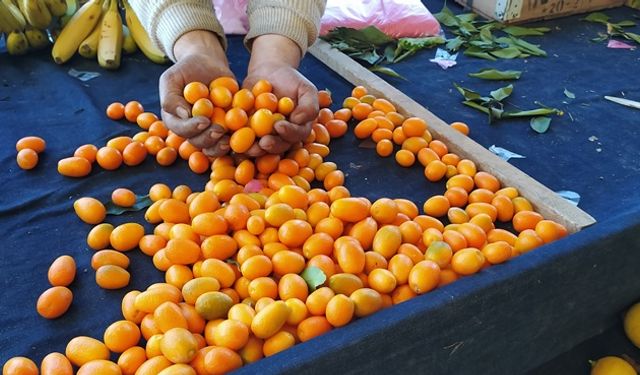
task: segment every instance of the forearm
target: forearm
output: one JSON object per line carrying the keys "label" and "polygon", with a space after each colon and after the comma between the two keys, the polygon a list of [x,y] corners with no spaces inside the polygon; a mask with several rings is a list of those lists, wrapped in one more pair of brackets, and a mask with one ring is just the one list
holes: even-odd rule
{"label": "forearm", "polygon": [[218,62],[222,62],[224,66],[228,67],[227,59],[221,42],[218,36],[212,32],[204,30],[194,30],[182,34],[175,42],[173,46],[173,53],[176,61],[178,61],[185,56],[192,54],[206,55],[210,58]]}
{"label": "forearm", "polygon": [[177,41],[185,34],[196,30],[207,31],[217,35],[219,44],[225,49],[224,32],[216,17],[211,0],[158,0],[154,1],[136,0],[130,0],[131,5],[154,43],[171,59],[175,62],[174,47]]}
{"label": "forearm", "polygon": [[247,11],[249,22],[249,31],[244,43],[255,53],[254,44],[259,36],[271,34],[275,34],[287,37],[299,47],[300,55],[303,56],[309,46],[313,44],[317,38],[319,30],[320,21],[326,5],[326,0],[250,0]]}
{"label": "forearm", "polygon": [[297,69],[303,53],[297,43],[287,37],[275,34],[267,34],[256,37],[253,42],[252,53],[252,57],[249,64],[249,70],[250,72],[267,64],[272,64],[275,62],[288,65]]}

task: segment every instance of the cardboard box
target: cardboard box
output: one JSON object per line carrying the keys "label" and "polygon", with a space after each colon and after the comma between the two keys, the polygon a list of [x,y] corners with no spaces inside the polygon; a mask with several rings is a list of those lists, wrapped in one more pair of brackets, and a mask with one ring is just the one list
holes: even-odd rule
{"label": "cardboard box", "polygon": [[537,20],[554,18],[593,11],[625,5],[625,0],[454,0],[458,3],[487,18],[492,19],[508,24],[529,22]]}

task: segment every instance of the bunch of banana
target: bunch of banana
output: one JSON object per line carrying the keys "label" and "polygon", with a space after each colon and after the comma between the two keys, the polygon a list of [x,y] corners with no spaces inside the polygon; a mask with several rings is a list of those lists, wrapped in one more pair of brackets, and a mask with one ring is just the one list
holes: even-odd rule
{"label": "bunch of banana", "polygon": [[127,2],[124,1],[126,16],[127,26],[123,25],[117,0],[88,0],[71,18],[67,20],[53,47],[52,56],[56,63],[61,64],[69,60],[76,52],[83,57],[91,59],[96,58],[101,67],[107,69],[116,69],[120,66],[121,55],[135,53],[139,46],[143,53],[156,63],[164,63],[168,61],[165,55],[153,45],[149,37]]}
{"label": "bunch of banana", "polygon": [[47,30],[57,18],[64,16],[69,10],[71,4],[73,9],[78,0],[0,0],[0,33],[6,33],[6,44],[8,52],[13,55],[25,54],[30,49],[39,49],[49,45],[49,39],[47,35]]}

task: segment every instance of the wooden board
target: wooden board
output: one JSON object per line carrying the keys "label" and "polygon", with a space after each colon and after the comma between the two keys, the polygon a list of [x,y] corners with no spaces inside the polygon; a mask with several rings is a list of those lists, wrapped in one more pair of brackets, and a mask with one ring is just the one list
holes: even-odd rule
{"label": "wooden board", "polygon": [[470,138],[453,129],[445,122],[418,103],[343,53],[333,48],[325,41],[319,40],[308,50],[311,54],[337,73],[353,84],[365,86],[370,93],[378,97],[383,97],[393,103],[401,114],[423,118],[428,124],[430,130],[435,137],[446,143],[450,150],[463,157],[474,161],[479,169],[495,175],[504,186],[513,186],[534,205],[535,209],[545,217],[563,224],[572,233],[594,223],[596,219],[570,203],[542,184],[507,162],[501,159]]}

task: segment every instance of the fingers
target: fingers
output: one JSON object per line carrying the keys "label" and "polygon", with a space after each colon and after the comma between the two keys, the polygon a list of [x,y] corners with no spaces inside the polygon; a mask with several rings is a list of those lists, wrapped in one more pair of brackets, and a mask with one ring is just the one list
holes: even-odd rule
{"label": "fingers", "polygon": [[303,77],[300,78],[305,81],[301,83],[298,90],[297,104],[294,110],[289,117],[290,121],[297,124],[304,124],[312,121],[317,117],[319,110],[318,95],[317,88],[310,82]]}
{"label": "fingers", "polygon": [[197,136],[200,134],[210,126],[210,119],[200,116],[195,117],[184,120],[163,110],[161,114],[164,122],[169,129],[178,135],[184,138],[192,138]]}
{"label": "fingers", "polygon": [[213,146],[205,148],[202,150],[204,154],[210,157],[217,157],[225,155],[230,152],[229,140],[229,136],[225,135],[216,142]]}
{"label": "fingers", "polygon": [[194,137],[189,138],[188,141],[194,146],[198,148],[204,149],[213,147],[224,135],[224,130],[221,126],[214,124],[210,128],[206,130]]}
{"label": "fingers", "polygon": [[287,121],[283,120],[277,122],[274,127],[279,136],[285,141],[291,143],[302,141],[308,137],[311,131],[312,127],[312,122],[306,122],[301,125]]}
{"label": "fingers", "polygon": [[169,114],[176,116],[180,119],[185,120],[190,116],[190,106],[183,97],[183,81],[180,74],[174,72],[177,66],[175,66],[165,71],[160,77],[159,82],[159,89],[161,109]]}
{"label": "fingers", "polygon": [[267,152],[261,148],[259,143],[255,142],[245,154],[247,157],[255,158],[263,155]]}
{"label": "fingers", "polygon": [[259,144],[261,148],[265,151],[270,154],[282,154],[290,148],[291,144],[288,142],[284,141],[281,137],[272,135],[266,135],[260,139]]}

